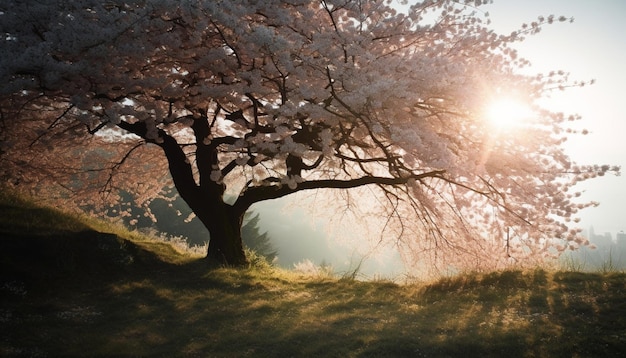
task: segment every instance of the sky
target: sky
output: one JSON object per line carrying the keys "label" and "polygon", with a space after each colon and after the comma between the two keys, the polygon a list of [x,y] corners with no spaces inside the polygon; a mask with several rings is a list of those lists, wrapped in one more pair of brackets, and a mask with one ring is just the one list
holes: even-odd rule
{"label": "sky", "polygon": [[[571,157],[580,164],[604,164],[619,165],[626,171],[626,37],[626,0],[496,0],[485,8],[490,16],[493,28],[500,32],[508,33],[523,23],[534,20],[540,15],[546,16],[551,15],[573,17],[574,23],[558,23],[544,28],[538,35],[530,37],[517,47],[521,56],[530,60],[537,71],[563,70],[570,73],[572,79],[596,81],[594,85],[563,91],[547,101],[548,106],[563,112],[580,114],[582,118],[579,125],[589,130],[591,134],[571,139],[566,147]],[[596,232],[611,232],[614,236],[617,231],[626,230],[626,175],[618,176],[611,175],[595,179],[581,186],[585,191],[583,198],[600,202],[600,207],[587,209],[581,213],[581,225],[586,228],[593,224]]]}
{"label": "sky", "polygon": [[[626,169],[626,61],[626,0],[494,0],[494,4],[483,7],[489,14],[493,28],[498,32],[507,34],[526,23],[536,20],[538,16],[561,15],[574,18],[574,22],[557,23],[543,28],[539,34],[529,37],[517,47],[521,55],[532,62],[531,73],[561,70],[569,72],[572,80],[596,80],[594,85],[559,92],[546,101],[547,107],[570,114],[580,114],[582,118],[578,126],[588,129],[590,134],[573,138],[566,143],[566,149],[573,159],[580,164],[602,164],[619,165]],[[309,222],[304,212],[295,211],[288,206],[280,213],[273,210],[277,205],[286,204],[285,200],[255,204],[255,209],[261,210],[261,219],[279,250],[279,265],[290,266],[292,261],[300,261],[306,258],[318,264],[323,261],[332,264],[340,269],[354,266],[360,258],[357,248],[348,247],[325,234],[323,221]],[[585,209],[580,215],[582,219],[580,226],[587,230],[593,224],[596,233],[611,232],[614,238],[617,231],[626,230],[626,175],[620,176],[609,175],[591,180],[580,187],[584,192],[582,199],[601,202],[599,207]],[[391,276],[403,271],[398,257],[388,250],[382,257],[366,257],[362,271],[367,275],[377,274]]]}

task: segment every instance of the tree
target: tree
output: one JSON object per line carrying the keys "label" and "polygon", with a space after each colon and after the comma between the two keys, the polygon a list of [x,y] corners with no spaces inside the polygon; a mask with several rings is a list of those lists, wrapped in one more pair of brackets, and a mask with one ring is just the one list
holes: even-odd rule
{"label": "tree", "polygon": [[[246,211],[255,203],[313,189],[350,189],[367,187],[377,200],[368,202],[383,211],[386,234],[414,253],[444,262],[467,256],[479,263],[487,258],[552,253],[584,242],[569,224],[579,210],[594,203],[575,203],[578,193],[570,191],[577,182],[619,169],[606,166],[579,166],[565,154],[560,144],[566,139],[569,117],[534,106],[534,123],[511,130],[496,129],[484,118],[486,102],[505,93],[531,104],[555,89],[574,85],[562,71],[529,77],[518,71],[529,64],[510,46],[539,31],[542,26],[567,19],[548,16],[505,36],[490,31],[480,0],[419,2],[400,12],[386,1],[326,0],[229,0],[219,1],[141,0],[17,1],[0,4],[1,45],[0,90],[4,141],[2,158],[6,177],[22,172],[21,181],[65,174],[65,163],[43,174],[31,174],[37,163],[54,154],[56,161],[78,145],[103,148],[66,171],[82,175],[63,187],[75,197],[87,197],[87,182],[96,182],[107,191],[128,181],[137,193],[157,195],[165,164],[177,190],[211,234],[207,258],[234,265],[246,263],[240,229]],[[502,240],[504,228],[513,230],[513,239]],[[228,202],[227,189],[237,199]]]}
{"label": "tree", "polygon": [[271,264],[277,256],[277,251],[273,246],[267,233],[265,232],[261,233],[259,225],[260,219],[260,215],[257,213],[253,214],[248,211],[244,217],[244,223],[241,229],[241,233],[244,246],[245,246],[261,255]]}

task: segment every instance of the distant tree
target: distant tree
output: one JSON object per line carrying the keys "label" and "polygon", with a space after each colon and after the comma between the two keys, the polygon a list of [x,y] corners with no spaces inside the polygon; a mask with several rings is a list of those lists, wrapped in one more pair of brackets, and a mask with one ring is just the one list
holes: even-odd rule
{"label": "distant tree", "polygon": [[259,226],[260,220],[260,214],[256,213],[253,216],[252,212],[247,212],[244,218],[244,223],[241,230],[242,239],[245,246],[253,250],[267,259],[268,262],[273,262],[277,255],[278,251],[273,246],[267,232],[262,232]]}
{"label": "distant tree", "polygon": [[[579,210],[594,203],[575,203],[574,184],[618,168],[576,165],[564,152],[561,145],[567,138],[570,117],[539,108],[535,102],[553,90],[573,85],[562,71],[533,76],[519,74],[527,64],[510,46],[539,31],[543,26],[566,18],[543,17],[505,36],[489,30],[486,13],[480,11],[481,0],[433,0],[418,2],[401,12],[384,0],[222,0],[114,0],[38,1],[17,0],[0,2],[0,102],[3,178],[26,187],[32,183],[58,192],[57,197],[83,203],[94,201],[94,187],[109,196],[105,199],[115,202],[117,188],[132,190],[142,202],[158,196],[170,174],[176,189],[211,234],[207,258],[234,265],[246,263],[241,236],[244,214],[252,204],[308,190],[369,188],[369,196],[347,204],[351,208],[360,202],[378,210],[383,220],[383,237],[395,239],[412,260],[428,258],[441,265],[469,262],[492,263],[510,255],[519,258],[557,253],[566,247],[585,243],[570,225]],[[509,95],[534,106],[533,123],[508,131],[486,121],[486,104],[494,98]],[[504,228],[511,228],[512,238],[503,240]],[[234,194],[234,201],[227,200],[226,192]]]}

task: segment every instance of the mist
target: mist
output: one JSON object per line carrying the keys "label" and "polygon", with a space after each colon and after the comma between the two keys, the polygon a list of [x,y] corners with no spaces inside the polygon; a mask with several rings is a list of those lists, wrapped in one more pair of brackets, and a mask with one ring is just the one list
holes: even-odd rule
{"label": "mist", "polygon": [[261,231],[267,232],[278,252],[277,266],[293,270],[295,264],[308,260],[319,266],[331,266],[334,272],[338,274],[350,273],[357,270],[360,278],[370,278],[374,277],[393,278],[405,272],[405,267],[397,250],[391,246],[376,246],[375,250],[365,249],[370,246],[368,238],[362,238],[356,237],[357,233],[343,230],[342,237],[334,236],[328,229],[329,222],[324,218],[312,218],[304,208],[292,208],[289,197],[255,204],[251,209],[260,214],[260,220]]}
{"label": "mist", "polygon": [[626,233],[623,231],[613,233],[609,232],[596,232],[592,225],[582,234],[589,239],[591,245],[582,247],[577,250],[566,253],[561,257],[565,267],[575,269],[582,271],[617,271],[626,269]]}
{"label": "mist", "polygon": [[[385,278],[393,280],[408,274],[400,254],[394,246],[380,244],[372,246],[372,240],[359,230],[344,227],[339,230],[331,230],[331,217],[313,216],[302,203],[288,197],[254,204],[249,211],[254,215],[260,215],[257,230],[259,234],[267,234],[271,247],[278,253],[272,264],[282,268],[292,270],[299,264],[304,263],[324,268],[339,276],[345,275],[361,279]],[[204,245],[208,239],[208,233],[197,218],[189,219],[192,210],[178,197],[171,202],[156,200],[151,207],[153,213],[157,220],[156,224],[144,216],[143,209],[128,207],[134,213],[127,217],[126,225],[141,230],[148,228],[166,236],[176,236],[185,238],[189,245]],[[573,251],[566,251],[560,258],[561,268],[588,271],[626,270],[626,232],[597,232],[592,225],[582,234],[590,240],[591,246],[584,246]],[[121,207],[117,212],[125,210]]]}

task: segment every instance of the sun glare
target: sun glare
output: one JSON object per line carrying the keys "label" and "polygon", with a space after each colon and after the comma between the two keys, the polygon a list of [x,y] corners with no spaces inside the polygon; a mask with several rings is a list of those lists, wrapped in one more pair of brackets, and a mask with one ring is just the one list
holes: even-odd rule
{"label": "sun glare", "polygon": [[487,107],[486,115],[487,119],[494,125],[500,127],[509,127],[518,126],[522,124],[532,116],[532,112],[529,106],[517,100],[506,98],[493,101]]}

